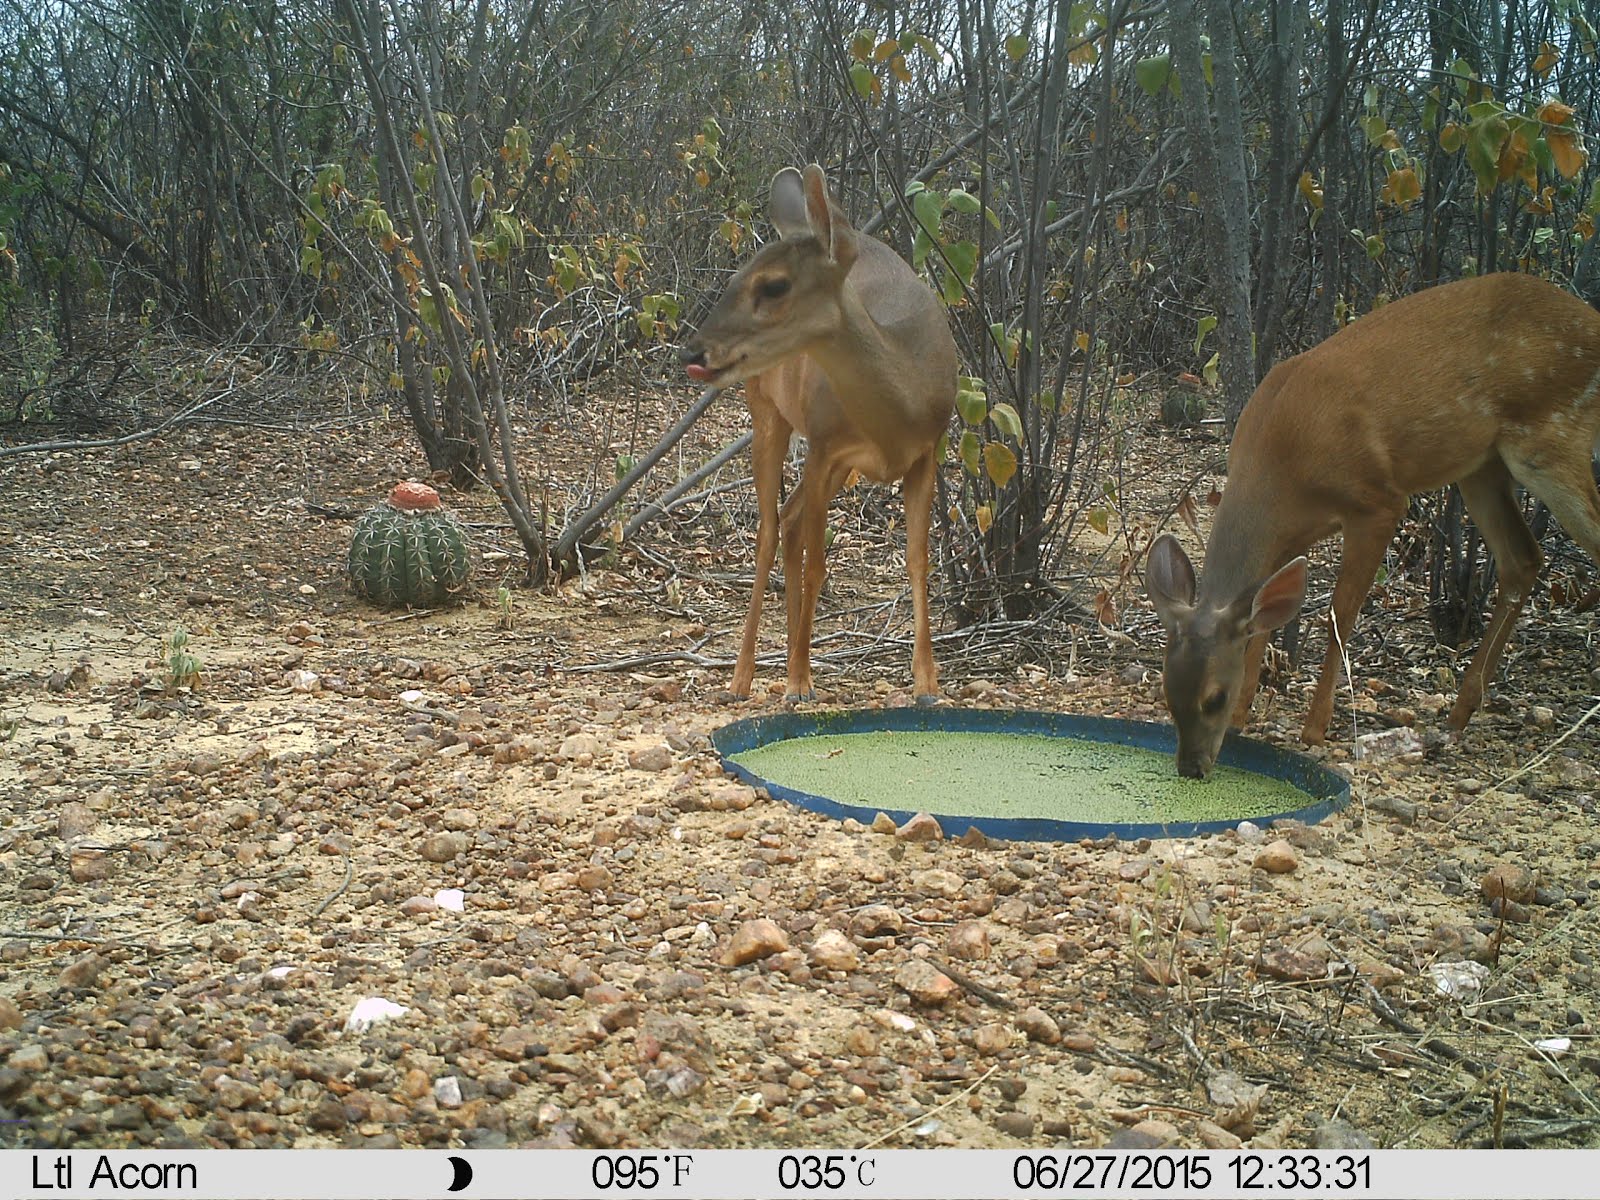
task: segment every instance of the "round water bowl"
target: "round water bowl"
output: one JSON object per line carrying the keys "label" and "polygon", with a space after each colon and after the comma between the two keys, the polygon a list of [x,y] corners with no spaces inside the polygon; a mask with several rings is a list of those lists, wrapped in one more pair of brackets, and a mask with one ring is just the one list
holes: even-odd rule
{"label": "round water bowl", "polygon": [[973,827],[990,836],[1018,840],[1074,840],[1115,834],[1122,838],[1189,836],[1226,830],[1247,819],[1261,825],[1283,817],[1314,823],[1349,801],[1349,781],[1305,756],[1229,733],[1210,780],[1180,778],[1174,764],[1175,732],[1166,724],[1022,711],[905,708],[899,709],[777,714],[733,722],[711,736],[729,772],[785,801],[825,815],[869,821],[880,811],[901,822],[918,812],[929,812],[952,838]]}

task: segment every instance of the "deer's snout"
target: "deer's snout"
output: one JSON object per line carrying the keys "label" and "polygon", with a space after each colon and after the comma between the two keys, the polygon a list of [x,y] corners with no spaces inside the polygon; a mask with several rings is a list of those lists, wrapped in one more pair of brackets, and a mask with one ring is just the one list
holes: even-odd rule
{"label": "deer's snout", "polygon": [[715,373],[710,368],[707,363],[707,354],[702,340],[698,334],[679,347],[678,354],[679,360],[684,366],[688,377],[695,382],[708,382]]}

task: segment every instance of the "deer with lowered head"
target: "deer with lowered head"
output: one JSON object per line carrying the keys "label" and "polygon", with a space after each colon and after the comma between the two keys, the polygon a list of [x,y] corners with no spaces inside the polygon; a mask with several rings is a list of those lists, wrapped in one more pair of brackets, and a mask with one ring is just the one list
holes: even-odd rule
{"label": "deer with lowered head", "polygon": [[[769,215],[780,236],[743,265],[680,354],[692,381],[722,388],[742,381],[753,426],[752,456],[758,511],[755,580],[731,687],[738,697],[750,695],[763,597],[779,543],[783,548],[787,619],[787,696],[794,701],[813,696],[810,643],[816,605],[825,577],[827,507],[854,471],[875,482],[903,481],[908,571],[915,629],[913,671],[917,700],[930,703],[938,694],[928,609],[929,537],[936,466],[935,449],[955,407],[957,358],[945,311],[930,287],[889,247],[853,229],[830,197],[825,172],[814,163],[801,171],[786,167],[772,180]],[[783,459],[796,432],[808,441],[800,484],[779,510]]]}
{"label": "deer with lowered head", "polygon": [[1388,304],[1271,370],[1240,414],[1228,457],[1228,481],[1214,519],[1200,578],[1174,536],[1157,537],[1147,557],[1146,586],[1168,636],[1162,685],[1178,733],[1178,772],[1191,778],[1209,775],[1229,724],[1244,725],[1257,687],[1268,636],[1298,613],[1306,593],[1306,550],[1337,531],[1343,534],[1342,558],[1332,597],[1329,642],[1301,736],[1308,745],[1325,741],[1342,651],[1412,494],[1455,483],[1499,568],[1499,589],[1483,642],[1463,674],[1448,724],[1460,732],[1478,707],[1541,566],[1542,554],[1517,504],[1517,482],[1543,502],[1568,533],[1600,566],[1600,497],[1589,463],[1600,440],[1600,313],[1570,293],[1530,275],[1497,274],[1441,285]]}

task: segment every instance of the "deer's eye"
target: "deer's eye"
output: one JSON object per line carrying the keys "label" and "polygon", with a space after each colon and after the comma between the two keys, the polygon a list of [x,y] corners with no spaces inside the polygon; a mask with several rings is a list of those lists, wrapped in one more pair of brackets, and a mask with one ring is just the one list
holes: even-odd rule
{"label": "deer's eye", "polygon": [[1202,711],[1208,715],[1214,715],[1220,712],[1225,707],[1227,700],[1226,692],[1222,690],[1216,690],[1206,696],[1201,705]]}
{"label": "deer's eye", "polygon": [[762,299],[775,300],[787,294],[791,286],[791,281],[785,277],[774,277],[762,281],[758,286],[758,294]]}

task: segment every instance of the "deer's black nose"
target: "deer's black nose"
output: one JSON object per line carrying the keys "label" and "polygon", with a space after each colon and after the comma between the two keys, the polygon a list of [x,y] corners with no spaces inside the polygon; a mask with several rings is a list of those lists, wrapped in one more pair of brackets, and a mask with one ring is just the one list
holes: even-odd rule
{"label": "deer's black nose", "polygon": [[686,366],[693,365],[704,365],[705,352],[696,339],[679,347],[678,354],[681,363]]}

